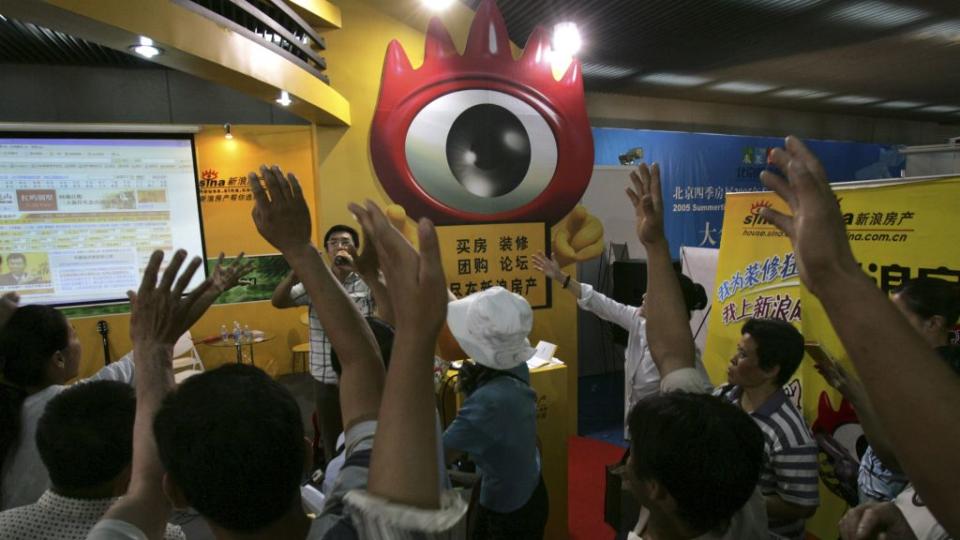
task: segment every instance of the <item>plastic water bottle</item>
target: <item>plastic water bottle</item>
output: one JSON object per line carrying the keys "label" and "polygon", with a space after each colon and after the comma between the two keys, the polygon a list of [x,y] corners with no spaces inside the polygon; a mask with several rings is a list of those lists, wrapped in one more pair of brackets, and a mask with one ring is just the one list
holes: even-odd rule
{"label": "plastic water bottle", "polygon": [[236,343],[240,343],[242,338],[242,332],[240,324],[236,321],[234,321],[233,334],[233,338]]}
{"label": "plastic water bottle", "polygon": [[253,335],[248,325],[244,325],[243,328],[243,339],[248,343],[252,343],[253,341]]}
{"label": "plastic water bottle", "polygon": [[220,338],[223,343],[224,343],[228,342],[229,336],[226,325],[221,325],[220,332]]}

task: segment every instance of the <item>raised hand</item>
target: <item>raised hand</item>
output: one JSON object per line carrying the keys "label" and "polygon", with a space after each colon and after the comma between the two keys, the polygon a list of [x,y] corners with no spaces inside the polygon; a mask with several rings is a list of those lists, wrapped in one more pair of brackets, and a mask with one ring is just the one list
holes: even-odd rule
{"label": "raised hand", "polygon": [[552,258],[548,258],[542,251],[539,251],[532,256],[532,260],[534,268],[543,273],[547,277],[556,281],[562,281],[565,276],[563,274],[560,266],[556,260]]}
{"label": "raised hand", "polygon": [[4,327],[18,307],[19,295],[15,292],[8,292],[0,297],[0,330]]}
{"label": "raised hand", "polygon": [[247,175],[255,200],[255,205],[252,213],[253,219],[260,234],[283,254],[311,245],[311,218],[301,187],[296,177],[291,172],[285,176],[278,166],[271,167],[261,166],[260,171],[262,178],[252,171]]}
{"label": "raised hand", "polygon": [[858,506],[849,510],[839,522],[840,533],[843,540],[917,540],[914,534],[899,508],[890,502],[882,503],[869,503]]}
{"label": "raised hand", "polygon": [[368,242],[373,244],[380,260],[387,260],[391,262],[382,269],[395,314],[398,329],[409,324],[415,328],[437,332],[445,320],[447,299],[446,286],[440,256],[439,244],[434,226],[427,218],[421,219],[418,225],[419,253],[390,222],[387,217],[375,203],[367,201],[365,207],[353,203],[349,207],[365,230],[372,233]]}
{"label": "raised hand", "polygon": [[177,250],[158,283],[159,268],[163,260],[163,251],[157,250],[151,256],[146,268],[138,292],[127,292],[131,305],[131,336],[135,345],[154,344],[164,346],[172,346],[187,329],[188,315],[193,307],[213,283],[209,278],[185,297],[183,294],[192,277],[202,262],[202,258],[196,257],[192,260],[179,278],[174,281],[186,257],[185,250]]}
{"label": "raised hand", "polygon": [[351,268],[364,278],[378,276],[379,272],[379,258],[375,247],[371,243],[372,233],[364,229],[364,233],[365,245],[362,253],[357,252],[356,247],[352,246],[348,247],[347,251],[351,260]]}
{"label": "raised hand", "polygon": [[790,239],[797,257],[800,277],[805,286],[817,295],[819,287],[834,276],[859,271],[851,251],[838,201],[830,187],[821,163],[798,138],[789,135],[784,149],[774,149],[770,155],[770,162],[788,175],[786,179],[770,171],[761,172],[761,181],[780,196],[789,206],[793,215],[789,216],[768,208],[762,209],[762,216],[786,234]]}
{"label": "raised hand", "polygon": [[242,252],[233,260],[229,266],[223,266],[224,254],[222,251],[219,256],[211,278],[212,282],[211,288],[215,290],[220,294],[232,288],[238,284],[240,279],[254,269],[254,263],[249,260],[244,261],[244,253]]}
{"label": "raised hand", "polygon": [[659,166],[656,162],[649,168],[646,163],[642,163],[630,176],[633,188],[627,188],[626,192],[635,209],[637,234],[642,243],[649,245],[666,241],[663,223],[663,200],[661,190],[660,171]]}

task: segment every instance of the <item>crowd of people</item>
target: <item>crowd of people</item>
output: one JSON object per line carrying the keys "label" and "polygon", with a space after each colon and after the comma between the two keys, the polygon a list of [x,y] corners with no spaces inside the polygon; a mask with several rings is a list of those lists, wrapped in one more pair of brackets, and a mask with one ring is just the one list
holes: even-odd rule
{"label": "crowd of people", "polygon": [[[185,290],[202,262],[179,250],[164,264],[164,252],[152,253],[138,290],[129,292],[132,352],[75,385],[82,349],[75,332],[61,311],[42,305],[20,305],[15,294],[0,298],[0,509],[0,538],[184,539],[183,531],[169,523],[173,509],[193,508],[219,539],[488,539],[543,539],[550,507],[536,432],[536,398],[528,369],[533,312],[524,298],[498,286],[457,300],[447,289],[436,231],[428,219],[418,222],[416,249],[374,202],[349,205],[363,232],[341,225],[325,234],[323,252],[311,243],[312,222],[298,179],[274,166],[248,176],[255,200],[253,219],[260,234],[283,255],[292,270],[272,295],[276,308],[310,305],[310,371],[314,377],[322,456],[314,456],[295,399],[285,387],[254,366],[230,364],[173,383],[173,344],[250,268],[241,258],[216,268],[198,288]],[[659,167],[640,165],[626,191],[636,213],[636,231],[647,252],[647,290],[642,306],[624,306],[573,278],[541,252],[533,265],[576,298],[579,306],[626,329],[625,430],[631,449],[619,472],[638,504],[639,517],[629,539],[800,539],[819,504],[818,447],[805,420],[783,390],[804,359],[805,339],[793,325],[774,319],[746,320],[722,385],[714,387],[705,372],[689,324],[690,313],[707,305],[706,290],[675,272],[664,231]],[[790,216],[765,207],[761,214],[791,239],[803,283],[823,305],[857,372],[851,373],[824,353],[815,357],[817,369],[855,408],[870,446],[860,463],[859,502],[837,524],[843,539],[944,538],[960,534],[960,473],[953,463],[960,448],[960,355],[947,336],[960,315],[960,285],[926,277],[908,282],[888,296],[861,271],[850,249],[837,201],[817,158],[797,138],[787,137],[785,148],[774,149],[761,180],[789,204]],[[459,374],[464,401],[448,428],[441,430],[434,394],[435,349],[445,326],[468,357]],[[454,488],[446,466],[466,457],[477,466],[478,478],[470,504]],[[322,503],[305,504],[304,486],[317,485]]]}

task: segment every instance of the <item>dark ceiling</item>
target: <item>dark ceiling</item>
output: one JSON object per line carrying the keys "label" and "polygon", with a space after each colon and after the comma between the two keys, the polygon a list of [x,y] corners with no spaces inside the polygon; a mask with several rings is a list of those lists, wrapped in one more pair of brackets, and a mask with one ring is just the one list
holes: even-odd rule
{"label": "dark ceiling", "polygon": [[[523,47],[536,24],[549,28],[558,21],[577,22],[585,43],[581,56],[588,90],[626,94],[903,118],[960,124],[960,0],[498,0],[512,40]],[[0,17],[0,63],[25,63],[151,67],[148,61],[27,23]],[[459,0],[475,9],[481,0]]]}
{"label": "dark ceiling", "polygon": [[[550,29],[555,22],[572,21],[578,25],[585,44],[581,52],[588,90],[637,95],[827,111],[960,123],[960,0],[498,0],[512,40],[522,47],[536,24]],[[460,0],[474,9],[481,0]]]}

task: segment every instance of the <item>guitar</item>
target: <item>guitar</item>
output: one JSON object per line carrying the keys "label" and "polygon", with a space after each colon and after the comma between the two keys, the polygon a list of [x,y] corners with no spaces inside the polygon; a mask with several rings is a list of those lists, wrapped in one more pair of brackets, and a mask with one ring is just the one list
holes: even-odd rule
{"label": "guitar", "polygon": [[108,337],[109,329],[108,324],[105,320],[101,320],[97,322],[97,332],[101,335],[102,339],[104,357],[104,361],[105,365],[109,365],[110,361],[109,345],[108,341]]}

